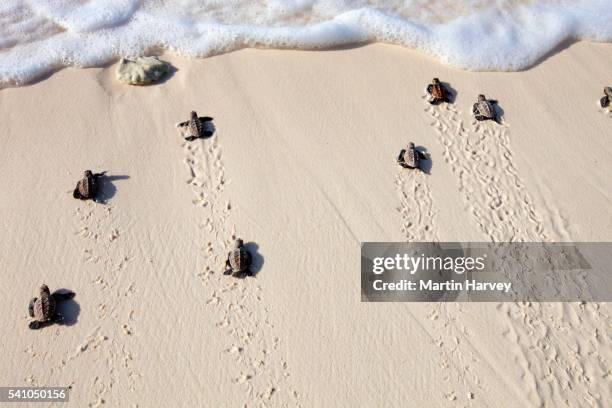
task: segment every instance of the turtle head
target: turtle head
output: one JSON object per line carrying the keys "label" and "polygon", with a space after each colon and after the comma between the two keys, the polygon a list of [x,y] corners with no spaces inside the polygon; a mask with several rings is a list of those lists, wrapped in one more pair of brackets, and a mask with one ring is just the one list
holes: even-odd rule
{"label": "turtle head", "polygon": [[486,101],[486,99],[485,95],[481,94],[478,97],[478,101],[481,102]]}
{"label": "turtle head", "polygon": [[433,84],[439,84],[440,82],[439,78],[433,78]]}
{"label": "turtle head", "polygon": [[46,295],[50,295],[50,291],[47,285],[46,284],[42,284],[40,288],[40,294],[41,296]]}
{"label": "turtle head", "polygon": [[413,142],[409,142],[408,147],[409,150],[411,150],[415,149],[415,144]]}
{"label": "turtle head", "polygon": [[604,89],[604,93],[610,98],[612,98],[612,87],[605,87]]}
{"label": "turtle head", "polygon": [[93,174],[91,170],[86,170],[84,173],[84,177],[89,177],[93,176]]}
{"label": "turtle head", "polygon": [[241,248],[243,245],[243,240],[239,238],[235,240],[234,247],[236,249]]}
{"label": "turtle head", "polygon": [[191,119],[197,119],[198,117],[197,113],[195,111],[191,111],[190,115],[191,117]]}

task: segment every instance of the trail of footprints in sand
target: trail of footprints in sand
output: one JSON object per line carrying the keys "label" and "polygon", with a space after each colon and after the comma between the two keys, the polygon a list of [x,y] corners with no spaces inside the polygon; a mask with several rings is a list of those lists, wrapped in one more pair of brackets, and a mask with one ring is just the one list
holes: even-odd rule
{"label": "trail of footprints in sand", "polygon": [[408,242],[419,241],[438,241],[435,232],[435,213],[431,189],[426,180],[426,175],[419,171],[399,171],[395,177],[395,186],[400,202],[400,206],[396,208],[400,214],[402,221],[402,231],[405,235]]}
{"label": "trail of footprints in sand", "polygon": [[129,307],[130,299],[136,292],[136,286],[133,282],[121,287],[120,282],[126,281],[124,275],[132,255],[119,252],[119,247],[114,244],[120,239],[121,234],[113,214],[114,209],[112,205],[102,205],[87,201],[79,204],[74,213],[78,225],[76,233],[83,241],[83,259],[85,273],[93,271],[91,284],[96,285],[101,294],[101,301],[97,306],[97,319],[100,323],[83,341],[78,347],[62,364],[62,367],[88,353],[95,353],[94,359],[97,367],[103,367],[102,371],[96,373],[91,384],[86,384],[96,395],[88,406],[97,407],[105,403],[108,393],[120,384],[125,392],[135,390],[136,382],[143,375],[133,367],[133,353],[130,348],[131,342],[124,337],[133,335],[134,310]]}
{"label": "trail of footprints in sand", "polygon": [[[471,363],[478,361],[477,350],[470,347],[465,347],[462,343],[468,334],[464,326],[460,327],[452,313],[448,311],[445,303],[433,303],[427,316],[430,324],[422,326],[430,338],[431,343],[438,347],[438,365],[445,373],[442,379],[445,383],[457,382],[464,385],[464,393],[460,393],[448,386],[442,390],[444,400],[452,402],[464,402],[466,397],[470,401],[478,392],[482,384],[476,370],[471,368]],[[402,230],[408,242],[435,242],[439,241],[435,222],[436,214],[432,192],[425,173],[418,171],[400,171],[395,175],[395,186],[399,199],[400,205],[397,209],[402,219]]]}
{"label": "trail of footprints in sand", "polygon": [[510,146],[510,135],[508,126],[484,122],[465,125],[458,110],[450,103],[435,107],[428,104],[427,111],[433,121],[431,125],[436,131],[440,142],[444,149],[444,160],[458,177],[460,191],[467,207],[474,220],[482,231],[493,242],[528,240],[529,241],[547,241],[549,238],[538,215],[532,199],[526,189],[525,184],[518,175],[514,161],[514,154]]}
{"label": "trail of footprints in sand", "polygon": [[[457,322],[444,303],[433,303],[427,316],[431,324],[421,326],[429,336],[431,343],[438,347],[438,367],[444,371],[443,381],[449,385],[452,381],[462,383],[466,392],[465,398],[470,399],[476,395],[482,384],[476,370],[472,369],[470,363],[477,361],[477,350],[467,348],[461,343],[468,334],[465,327],[459,327]],[[402,231],[405,235],[407,242],[439,242],[435,220],[436,216],[431,189],[426,179],[427,175],[418,171],[399,171],[395,178],[395,186],[401,204],[397,209],[402,219]],[[443,398],[450,402],[455,401],[459,402],[463,395],[449,386],[443,389]]]}
{"label": "trail of footprints in sand", "polygon": [[[450,165],[452,172],[458,176],[459,189],[468,208],[479,228],[493,241],[499,241],[503,235],[515,236],[516,230],[515,223],[511,221],[508,226],[497,228],[500,224],[505,224],[505,218],[512,214],[502,186],[496,185],[501,177],[497,170],[504,167],[500,164],[501,158],[508,159],[511,155],[502,156],[499,151],[492,152],[485,134],[474,131],[476,137],[468,138],[469,132],[459,118],[459,113],[454,106],[445,104],[435,107],[426,102],[426,111],[432,120],[431,126],[435,129],[443,149],[444,162]],[[432,341],[439,349],[439,366],[447,373],[442,379],[449,385],[443,391],[443,397],[450,402],[462,404],[468,403],[482,392],[484,385],[479,375],[477,366],[480,362],[479,352],[472,345],[470,339],[472,335],[461,322],[461,314],[465,312],[460,304],[435,303],[427,316],[433,327],[431,334]],[[407,234],[408,240],[423,241],[428,238],[424,233],[413,237]],[[474,160],[485,163],[491,170],[478,169]],[[463,384],[463,390],[457,390],[450,386],[451,381],[457,384]]]}
{"label": "trail of footprints in sand", "polygon": [[[459,117],[459,113],[453,105],[447,104],[435,107],[428,104],[426,110],[433,121],[431,125],[436,131],[444,150],[444,160],[458,177],[459,185],[465,204],[477,225],[492,242],[527,240],[534,241],[547,241],[549,238],[537,213],[532,199],[526,190],[525,184],[518,174],[513,159],[514,154],[511,149],[508,126],[486,123],[472,123],[469,130]],[[409,241],[425,240],[434,236],[434,222],[435,216],[431,189],[426,180],[426,175],[421,172],[400,172],[396,175],[395,183],[400,202],[398,209],[403,221],[402,229]]]}
{"label": "trail of footprints in sand", "polygon": [[189,176],[187,183],[193,191],[192,204],[202,209],[206,217],[199,226],[205,238],[206,243],[201,249],[205,252],[206,264],[203,271],[198,275],[210,295],[205,305],[217,315],[216,329],[225,334],[226,344],[222,352],[234,363],[235,372],[230,381],[245,391],[248,403],[257,400],[260,405],[274,404],[274,401],[293,401],[300,406],[297,392],[288,387],[290,373],[287,363],[283,358],[278,356],[277,350],[281,342],[280,338],[269,334],[275,332],[269,309],[264,305],[262,287],[256,283],[256,279],[237,279],[223,275],[226,257],[237,237],[235,226],[231,223],[233,208],[225,189],[227,183],[222,152],[217,136],[205,141],[199,140],[182,144],[185,156],[184,162],[188,168]]}
{"label": "trail of footprints in sand", "polygon": [[[570,236],[564,225],[552,233],[545,230],[526,187],[517,172],[510,143],[510,127],[489,123],[472,123],[466,126],[460,118],[460,112],[452,105],[445,104],[435,107],[428,104],[426,108],[443,149],[444,159],[458,179],[459,189],[466,205],[480,229],[493,242],[513,241],[544,242]],[[602,362],[602,358],[596,351],[604,340],[600,334],[606,330],[607,319],[598,305],[510,303],[497,304],[498,311],[507,318],[508,328],[503,334],[509,342],[519,344],[520,351],[515,357],[516,364],[523,368],[523,381],[528,400],[536,406],[544,405],[544,400],[569,398],[580,389],[583,395],[578,400],[596,402],[589,385],[593,379],[586,374],[589,368],[598,367],[601,377],[609,376],[610,369]],[[439,337],[440,345],[446,337],[454,339],[451,349],[446,351],[462,369],[461,377],[480,387],[481,382],[471,364],[479,361],[478,353],[470,344],[468,331],[459,324],[462,305],[441,305],[433,310],[429,317],[435,321],[443,314],[442,325],[446,333]],[[564,341],[559,332],[574,332],[579,339],[587,332],[590,338],[586,343],[592,347],[577,349]],[[455,392],[445,395],[450,400],[456,400]],[[467,398],[474,395],[469,392]]]}

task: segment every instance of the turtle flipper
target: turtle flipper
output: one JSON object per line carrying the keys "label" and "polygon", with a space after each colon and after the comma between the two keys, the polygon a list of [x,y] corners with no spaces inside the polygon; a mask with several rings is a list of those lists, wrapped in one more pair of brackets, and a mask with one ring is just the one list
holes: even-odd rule
{"label": "turtle flipper", "polygon": [[607,95],[600,99],[600,104],[602,108],[607,108],[610,104],[610,100],[608,96]]}
{"label": "turtle flipper", "polygon": [[202,122],[208,122],[213,121],[213,118],[211,117],[206,116],[204,117],[199,117],[199,120]]}
{"label": "turtle flipper", "polygon": [[407,165],[405,161],[404,156],[406,152],[406,149],[402,149],[400,152],[399,156],[398,154],[397,162],[401,167],[405,168],[409,168],[411,167]]}
{"label": "turtle flipper", "polygon": [[32,330],[37,330],[43,327],[43,323],[39,321],[33,321],[29,323],[29,328]]}
{"label": "turtle flipper", "polygon": [[33,330],[37,330],[43,328],[52,324],[56,321],[55,318],[57,317],[53,316],[53,318],[49,320],[39,321],[41,320],[35,320],[29,323],[29,328]]}
{"label": "turtle flipper", "polygon": [[397,158],[397,162],[401,164],[402,163],[404,162],[404,155],[406,151],[406,149],[402,149],[399,154]]}
{"label": "turtle flipper", "polygon": [[33,298],[30,302],[28,308],[28,310],[30,317],[34,317],[34,306],[37,300],[37,298]]}
{"label": "turtle flipper", "polygon": [[56,302],[60,302],[70,300],[74,298],[75,297],[75,293],[71,291],[65,291],[59,292],[61,291],[57,291],[52,294],[52,295],[54,299]]}
{"label": "turtle flipper", "polygon": [[433,84],[429,84],[426,89],[427,94],[431,97],[430,98],[428,102],[432,105],[436,105],[439,104],[439,100],[437,98],[433,97],[432,92],[433,88]]}
{"label": "turtle flipper", "polygon": [[233,269],[232,269],[230,264],[229,259],[226,259],[225,268],[227,269],[222,273],[225,275],[231,275],[233,273]]}
{"label": "turtle flipper", "polygon": [[232,276],[235,278],[239,279],[243,279],[247,277],[248,276],[250,276],[247,269],[242,271],[236,271],[232,273]]}

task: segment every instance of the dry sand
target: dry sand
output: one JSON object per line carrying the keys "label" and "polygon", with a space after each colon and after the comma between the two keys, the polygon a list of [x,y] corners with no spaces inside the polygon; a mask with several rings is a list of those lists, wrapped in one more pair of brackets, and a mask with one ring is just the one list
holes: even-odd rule
{"label": "dry sand", "polygon": [[[361,304],[359,288],[360,241],[443,240],[536,240],[612,241],[612,172],[611,115],[595,106],[604,86],[611,84],[612,45],[577,43],[521,73],[472,73],[450,69],[407,49],[383,45],[322,52],[246,50],[198,61],[169,58],[179,70],[167,82],[146,88],[116,85],[112,68],[63,70],[29,87],[0,90],[0,212],[0,269],[1,385],[72,385],[71,406],[230,406],[577,407],[606,406],[612,399],[611,305],[607,304]],[[42,282],[76,291],[75,303],[69,305],[67,325],[55,325],[38,332],[28,330],[27,303]],[[236,281],[220,274],[233,233],[245,239],[256,252],[257,278]],[[70,194],[83,169],[108,170],[111,177],[104,187],[105,205],[75,201]],[[215,137],[185,144],[174,125],[194,109],[215,118]],[[394,158],[408,140],[425,147],[432,156],[431,175],[399,171]],[[505,126],[473,124],[468,110],[480,91],[498,100],[505,113]],[[458,93],[454,107],[430,108],[422,97],[424,85],[435,75],[451,83]]]}

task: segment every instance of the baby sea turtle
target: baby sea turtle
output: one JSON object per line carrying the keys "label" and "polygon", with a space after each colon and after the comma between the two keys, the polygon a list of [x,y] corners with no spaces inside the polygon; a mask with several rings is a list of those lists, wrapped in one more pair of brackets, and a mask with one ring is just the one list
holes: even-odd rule
{"label": "baby sea turtle", "polygon": [[604,97],[600,100],[601,108],[605,108],[609,107],[611,102],[612,102],[612,87],[605,87],[604,90]]}
{"label": "baby sea turtle", "polygon": [[449,93],[445,87],[438,78],[433,78],[432,83],[428,85],[427,89],[427,93],[431,96],[430,104],[435,105],[439,104],[443,102],[450,103]]}
{"label": "baby sea turtle", "polygon": [[73,197],[76,199],[86,200],[91,199],[95,201],[96,197],[99,187],[99,178],[107,172],[96,173],[95,175],[91,170],[87,170],[84,173],[83,178],[79,180],[73,193]]}
{"label": "baby sea turtle", "polygon": [[497,100],[490,100],[485,97],[486,96],[482,94],[478,96],[478,101],[473,106],[472,112],[478,121],[492,120],[499,123],[495,109],[493,105],[497,104]]}
{"label": "baby sea turtle", "polygon": [[212,132],[209,126],[206,125],[207,122],[210,122],[214,119],[210,117],[199,117],[195,111],[192,111],[190,120],[176,124],[178,128],[187,128],[187,131],[184,137],[186,140],[191,141],[200,138],[211,136]]}
{"label": "baby sea turtle", "polygon": [[29,315],[36,320],[30,322],[29,327],[34,330],[62,320],[62,316],[56,311],[56,307],[57,303],[74,298],[75,294],[74,292],[65,291],[59,292],[57,291],[51,294],[47,285],[43,284],[40,288],[40,298],[34,298],[30,301],[29,308]]}
{"label": "baby sea turtle", "polygon": [[404,168],[413,169],[420,169],[421,161],[427,160],[427,156],[421,151],[417,150],[413,142],[410,142],[407,147],[407,149],[402,149],[398,156],[397,161],[400,166]]}
{"label": "baby sea turtle", "polygon": [[251,268],[252,261],[252,257],[245,247],[242,239],[237,239],[234,245],[234,249],[228,253],[228,257],[226,261],[226,270],[223,275],[228,275],[232,274],[236,277],[247,276],[253,276],[253,272]]}

